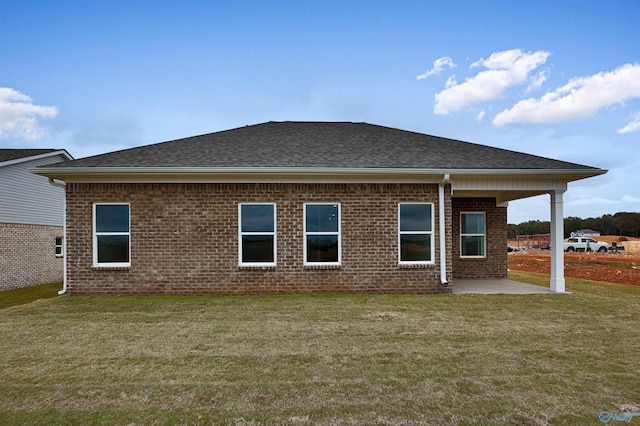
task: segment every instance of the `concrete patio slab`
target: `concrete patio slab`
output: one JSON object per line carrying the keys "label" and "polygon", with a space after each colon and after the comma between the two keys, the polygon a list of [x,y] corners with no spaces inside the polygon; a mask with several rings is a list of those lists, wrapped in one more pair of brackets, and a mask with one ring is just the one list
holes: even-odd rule
{"label": "concrete patio slab", "polygon": [[506,279],[497,279],[495,280],[455,280],[452,284],[453,290],[453,294],[558,294],[551,291],[549,287],[545,287],[518,282]]}

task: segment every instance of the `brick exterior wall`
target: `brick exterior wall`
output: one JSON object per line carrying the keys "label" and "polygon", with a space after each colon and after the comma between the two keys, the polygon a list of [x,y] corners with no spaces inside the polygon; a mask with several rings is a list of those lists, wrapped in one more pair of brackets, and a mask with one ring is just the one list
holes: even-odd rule
{"label": "brick exterior wall", "polygon": [[55,256],[55,238],[63,236],[63,227],[52,226],[4,223],[0,223],[0,291],[26,287],[55,282],[61,282],[63,278],[63,258]]}
{"label": "brick exterior wall", "polygon": [[[507,207],[497,207],[495,198],[453,198],[452,202],[453,220],[452,230],[453,234],[453,279],[502,279],[507,278]],[[485,212],[486,222],[486,257],[481,259],[471,258],[460,258],[460,212]]]}
{"label": "brick exterior wall", "polygon": [[[438,184],[139,184],[131,183],[67,183],[68,289],[69,294],[266,294],[315,293],[450,293],[451,288],[441,286],[438,241]],[[92,206],[94,202],[130,202],[131,220],[131,266],[127,268],[97,268],[92,266]],[[238,267],[238,204],[243,202],[271,202],[277,204],[277,266],[268,268]],[[303,206],[305,202],[341,203],[342,249],[342,266],[328,268],[303,266]],[[398,264],[398,206],[399,202],[434,202],[434,265],[407,266]],[[445,201],[447,235],[451,230],[451,197],[447,194]],[[451,277],[451,238],[447,238],[447,276]]]}

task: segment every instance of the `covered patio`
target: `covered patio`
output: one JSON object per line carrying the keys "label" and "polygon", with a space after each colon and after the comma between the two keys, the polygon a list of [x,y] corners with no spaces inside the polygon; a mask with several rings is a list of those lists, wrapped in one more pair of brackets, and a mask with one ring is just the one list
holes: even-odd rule
{"label": "covered patio", "polygon": [[507,207],[510,201],[547,194],[550,198],[551,270],[549,288],[542,288],[534,285],[526,291],[529,285],[506,280],[486,280],[470,281],[457,279],[454,284],[453,293],[481,293],[485,294],[496,293],[524,294],[545,292],[565,293],[564,260],[563,240],[564,236],[563,196],[567,190],[568,183],[574,181],[606,173],[606,170],[590,168],[576,170],[568,168],[555,170],[511,170],[509,175],[499,174],[494,171],[485,171],[481,174],[472,176],[458,175],[451,177],[452,197],[467,197],[478,196],[495,198],[497,206]]}

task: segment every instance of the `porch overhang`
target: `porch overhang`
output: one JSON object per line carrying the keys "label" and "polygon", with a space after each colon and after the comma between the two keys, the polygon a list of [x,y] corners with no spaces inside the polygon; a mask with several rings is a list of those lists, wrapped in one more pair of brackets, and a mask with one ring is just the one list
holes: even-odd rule
{"label": "porch overhang", "polygon": [[591,173],[580,173],[565,171],[556,171],[541,173],[533,173],[529,170],[517,173],[500,175],[492,174],[459,174],[451,178],[453,197],[482,197],[495,198],[498,205],[512,201],[550,193],[554,191],[566,191],[569,182],[603,174],[607,171],[598,169]]}

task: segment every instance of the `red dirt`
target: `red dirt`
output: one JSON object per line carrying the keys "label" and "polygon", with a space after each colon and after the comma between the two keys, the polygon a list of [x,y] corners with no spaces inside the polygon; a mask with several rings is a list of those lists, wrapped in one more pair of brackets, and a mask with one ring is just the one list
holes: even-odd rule
{"label": "red dirt", "polygon": [[[599,281],[640,286],[640,254],[601,253],[565,253],[565,277],[571,277]],[[514,270],[550,274],[550,253],[515,252],[508,255],[508,268]]]}

